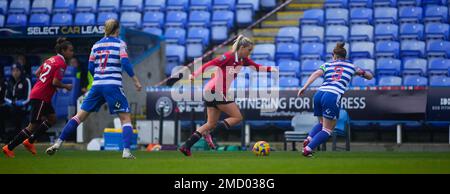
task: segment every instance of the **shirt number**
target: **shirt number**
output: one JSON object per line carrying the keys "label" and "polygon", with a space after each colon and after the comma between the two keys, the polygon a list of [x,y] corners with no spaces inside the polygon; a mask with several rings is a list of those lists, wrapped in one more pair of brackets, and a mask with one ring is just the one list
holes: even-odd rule
{"label": "shirt number", "polygon": [[104,72],[106,68],[108,59],[110,52],[108,51],[98,51],[97,53],[99,57],[99,63],[101,64],[99,64],[101,72],[101,73],[105,73]]}
{"label": "shirt number", "polygon": [[44,84],[47,79],[46,76],[47,75],[49,74],[51,70],[51,66],[46,63],[44,63],[43,72],[43,74],[42,72],[39,78],[41,82],[42,81]]}
{"label": "shirt number", "polygon": [[344,68],[339,66],[335,66],[334,68],[335,74],[334,73],[332,77],[333,81],[337,81],[341,80],[342,75],[344,71]]}

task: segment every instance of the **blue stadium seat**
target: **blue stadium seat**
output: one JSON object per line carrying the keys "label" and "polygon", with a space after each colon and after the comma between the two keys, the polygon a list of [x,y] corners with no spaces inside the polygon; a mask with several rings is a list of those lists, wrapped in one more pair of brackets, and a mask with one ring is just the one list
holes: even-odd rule
{"label": "blue stadium seat", "polygon": [[50,24],[50,16],[47,14],[40,13],[38,14],[31,14],[28,24],[28,26],[49,26]]}
{"label": "blue stadium seat", "polygon": [[379,7],[374,9],[374,20],[375,24],[387,23],[396,24],[398,19],[398,12],[397,8],[387,7]]}
{"label": "blue stadium seat", "polygon": [[300,83],[300,80],[298,78],[294,77],[291,77],[287,76],[289,77],[282,76],[281,78],[280,76],[279,83],[280,87],[299,87]]}
{"label": "blue stadium seat", "polygon": [[350,40],[353,41],[373,41],[373,38],[374,30],[372,25],[352,25],[350,32]]}
{"label": "blue stadium seat", "polygon": [[448,3],[448,1],[446,0],[422,0],[422,4],[423,6],[430,5],[447,5]]}
{"label": "blue stadium seat", "polygon": [[5,78],[8,78],[12,76],[12,66],[10,65],[6,65],[8,66],[4,66],[3,69],[3,73]]}
{"label": "blue stadium seat", "polygon": [[75,0],[55,0],[54,6],[53,8],[53,12],[56,13],[62,13],[60,12],[67,13],[72,13],[74,11],[75,7]]}
{"label": "blue stadium seat", "polygon": [[233,28],[234,26],[234,12],[226,10],[218,10],[213,12],[212,21],[214,25],[214,23],[219,24],[221,24],[221,22],[223,26],[223,22],[226,22],[226,26],[230,28]]}
{"label": "blue stadium seat", "polygon": [[161,12],[165,11],[166,5],[166,0],[145,0],[144,6],[144,10],[147,11],[161,11]]}
{"label": "blue stadium seat", "polygon": [[409,7],[400,7],[399,10],[399,22],[402,23],[421,23],[423,18],[423,12],[422,7],[411,7],[407,6]]}
{"label": "blue stadium seat", "polygon": [[97,10],[97,0],[77,0],[77,4],[75,9],[77,13],[78,12],[96,12]]}
{"label": "blue stadium seat", "polygon": [[214,1],[213,5],[213,9],[216,10],[227,10],[234,11],[236,6],[236,0],[212,0]]}
{"label": "blue stadium seat", "polygon": [[23,14],[9,14],[6,23],[5,27],[23,27],[27,25],[27,15]]}
{"label": "blue stadium seat", "polygon": [[374,74],[375,72],[375,61],[372,59],[356,59],[358,60],[354,60],[353,64],[354,64],[358,67],[366,71],[369,71]]}
{"label": "blue stadium seat", "polygon": [[52,13],[53,1],[54,0],[34,0],[31,7],[31,13]]}
{"label": "blue stadium seat", "polygon": [[207,28],[210,26],[211,16],[210,12],[206,11],[191,11],[189,14],[189,21],[188,26],[191,27],[202,27]]}
{"label": "blue stadium seat", "polygon": [[261,0],[260,3],[261,8],[265,10],[273,10],[277,5],[277,1],[275,0]]}
{"label": "blue stadium seat", "polygon": [[337,8],[330,8],[325,10],[325,21],[326,25],[347,25],[349,20],[349,14],[347,9]]}
{"label": "blue stadium seat", "polygon": [[444,59],[438,58],[436,59],[432,59],[428,60],[428,74],[431,75],[449,75],[450,61],[450,59]]}
{"label": "blue stadium seat", "polygon": [[436,39],[449,40],[450,35],[449,34],[449,24],[445,23],[446,24],[438,23],[429,23],[425,25],[425,36],[427,40]]}
{"label": "blue stadium seat", "polygon": [[179,64],[184,64],[185,60],[185,54],[186,50],[184,46],[181,45],[169,44],[167,46],[166,44],[166,49],[165,54],[166,52],[166,57],[167,61],[173,61],[178,63]]}
{"label": "blue stadium seat", "polygon": [[449,13],[448,12],[448,8],[444,6],[432,5],[425,7],[424,22],[435,22],[448,23],[448,17]]}
{"label": "blue stadium seat", "polygon": [[374,56],[374,43],[372,42],[352,42],[350,48],[351,52],[350,56],[352,59],[359,58],[373,58]]}
{"label": "blue stadium seat", "polygon": [[[118,12],[119,10],[120,4],[120,0],[99,0],[98,9],[100,11],[106,12],[104,11],[111,12]],[[129,1],[127,0],[124,2]]]}
{"label": "blue stadium seat", "polygon": [[358,87],[375,86],[376,86],[376,79],[374,78],[370,80],[368,80],[364,78],[359,76],[354,76],[356,77],[353,77],[351,84],[351,86]]}
{"label": "blue stadium seat", "polygon": [[77,70],[78,69],[73,66],[69,66],[71,65],[67,66],[65,71],[64,73],[64,77],[76,77]]}
{"label": "blue stadium seat", "polygon": [[256,44],[254,47],[251,57],[253,59],[262,59],[269,60],[273,61],[275,58],[275,54],[276,48],[274,44]]}
{"label": "blue stadium seat", "polygon": [[409,59],[405,59],[403,63],[403,75],[420,75],[424,76],[427,75],[427,60],[418,58],[407,58]]}
{"label": "blue stadium seat", "polygon": [[0,0],[0,14],[5,14],[9,12],[7,12],[8,8],[7,10],[8,6],[8,0]]}
{"label": "blue stadium seat", "polygon": [[422,41],[409,40],[405,40],[400,42],[400,56],[403,57],[415,57],[424,58],[425,56],[425,43]]}
{"label": "blue stadium seat", "polygon": [[397,4],[399,7],[403,7],[420,6],[422,1],[422,0],[398,0]]}
{"label": "blue stadium seat", "polygon": [[142,24],[142,16],[140,12],[124,12],[121,14],[120,21],[121,25],[125,27],[134,28],[141,28]]}
{"label": "blue stadium seat", "polygon": [[190,3],[189,9],[192,10],[197,10],[210,11],[212,7],[212,0],[191,0]]}
{"label": "blue stadium seat", "polygon": [[54,96],[52,102],[53,107],[55,107],[55,111],[57,118],[62,119],[67,119],[68,115],[68,107],[71,106],[76,106],[76,101],[78,97],[79,93],[79,85],[79,80],[75,78],[64,77],[62,81],[64,83],[69,83],[73,85],[73,89],[69,91],[65,90],[58,90]]}
{"label": "blue stadium seat", "polygon": [[229,30],[233,28],[234,26],[234,14],[232,11],[224,10],[218,10],[213,12],[213,14],[211,26],[211,38],[214,43],[219,43],[224,41],[228,38]]}
{"label": "blue stadium seat", "polygon": [[324,29],[322,26],[318,26],[309,25],[305,26],[302,26],[301,33],[301,38],[300,36],[301,42],[323,42],[324,38]]}
{"label": "blue stadium seat", "polygon": [[97,21],[97,25],[104,25],[107,20],[110,19],[118,19],[118,14],[114,12],[100,12],[99,14],[98,12]]}
{"label": "blue stadium seat", "polygon": [[172,73],[175,73],[177,69],[177,67],[181,66],[176,62],[172,61],[171,62],[167,62],[166,66],[165,67],[165,71],[164,71],[166,76],[168,77],[172,75]]}
{"label": "blue stadium seat", "polygon": [[[327,42],[326,45],[326,60],[329,61],[327,60],[332,60],[332,55],[333,51],[336,46],[336,42]],[[346,41],[345,44],[344,48],[346,49],[347,53],[348,56],[349,54],[349,50],[350,52],[349,47],[350,47],[348,43]]]}
{"label": "blue stadium seat", "polygon": [[189,4],[189,0],[167,0],[167,4],[166,9],[169,10],[174,11],[172,10],[181,11],[187,11],[188,9]]}
{"label": "blue stadium seat", "polygon": [[375,40],[379,41],[380,40],[391,40],[395,41],[398,40],[399,29],[397,25],[393,24],[379,24],[375,26]]}
{"label": "blue stadium seat", "polygon": [[186,52],[187,57],[191,59],[193,58],[200,57],[203,53],[205,46],[207,46],[209,42],[210,33],[209,29],[205,28],[197,27],[193,27],[188,29]]}
{"label": "blue stadium seat", "polygon": [[324,64],[324,61],[320,60],[303,60],[301,64],[301,71],[300,71],[302,76],[308,76],[314,72],[315,71],[319,69],[322,64]]}
{"label": "blue stadium seat", "polygon": [[296,77],[300,76],[300,64],[298,60],[280,60],[278,63],[278,69],[280,73],[281,76],[296,76]]}
{"label": "blue stadium seat", "polygon": [[321,9],[309,9],[305,11],[302,18],[300,18],[300,25],[316,25],[320,26],[324,24],[324,11]]}
{"label": "blue stadium seat", "polygon": [[349,0],[349,8],[361,7],[365,7],[370,8],[373,6],[373,1],[371,0]]}
{"label": "blue stadium seat", "polygon": [[297,27],[283,27],[279,29],[279,30],[276,37],[276,42],[287,42],[298,43],[299,41],[300,29]]}
{"label": "blue stadium seat", "polygon": [[400,46],[399,42],[395,41],[379,41],[377,42],[376,43],[376,47],[375,51],[376,53],[375,55],[377,58],[382,57],[399,58],[400,50]]}
{"label": "blue stadium seat", "polygon": [[325,0],[324,5],[325,8],[348,8],[348,0]]}
{"label": "blue stadium seat", "polygon": [[353,24],[372,24],[373,20],[373,10],[368,8],[354,8],[350,10],[350,23]]}
{"label": "blue stadium seat", "polygon": [[299,51],[300,53],[299,44],[297,43],[278,43],[276,49],[276,58],[277,60],[282,59],[290,59],[294,60],[299,58]]}
{"label": "blue stadium seat", "polygon": [[185,45],[186,39],[186,33],[185,29],[181,28],[167,28],[164,35],[168,44],[174,44]]}
{"label": "blue stadium seat", "polygon": [[[320,77],[316,79],[310,86],[311,87],[320,87],[322,84],[324,80],[322,77]],[[308,77],[304,76],[306,77],[302,77],[301,86],[304,86],[306,83],[308,79]]]}
{"label": "blue stadium seat", "polygon": [[161,36],[163,35],[163,33],[162,29],[153,27],[145,27],[144,26],[143,31],[154,35]]}
{"label": "blue stadium seat", "polygon": [[379,76],[382,75],[400,75],[401,73],[401,69],[402,65],[400,60],[399,59],[385,58],[379,58],[381,59],[377,59],[376,66],[377,75]]}
{"label": "blue stadium seat", "polygon": [[421,24],[407,23],[405,23],[400,25],[400,39],[403,40],[413,39],[416,40],[423,40],[424,38],[424,26]]}
{"label": "blue stadium seat", "polygon": [[408,86],[427,86],[428,84],[428,79],[425,77],[420,76],[416,75],[408,75],[403,77],[403,85]]}
{"label": "blue stadium seat", "polygon": [[324,45],[321,43],[303,43],[301,46],[301,54],[300,59],[303,60],[309,60],[307,59],[316,60],[321,60],[324,54],[325,50]]}
{"label": "blue stadium seat", "polygon": [[450,41],[446,41],[435,40],[431,41],[428,41],[427,44],[427,54],[428,58],[437,57],[441,57],[450,58]]}
{"label": "blue stadium seat", "polygon": [[253,8],[254,11],[259,11],[260,9],[260,0],[237,0],[237,5],[242,4],[240,5],[245,4],[251,4]]}
{"label": "blue stadium seat", "polygon": [[402,78],[397,76],[381,76],[380,78],[379,76],[378,86],[401,86],[402,84]]}
{"label": "blue stadium seat", "polygon": [[397,0],[373,0],[373,7],[396,7],[397,5]]}
{"label": "blue stadium seat", "polygon": [[52,18],[52,26],[71,26],[73,22],[73,19],[71,14],[65,13],[56,13],[58,14],[54,14]]}
{"label": "blue stadium seat", "polygon": [[134,11],[141,12],[143,9],[143,0],[126,0],[122,1],[122,4],[120,8],[122,12],[130,11]]}
{"label": "blue stadium seat", "polygon": [[231,84],[235,89],[239,89],[248,88],[250,87],[250,80],[246,78],[240,78],[239,76],[234,80],[233,80]]}
{"label": "blue stadium seat", "polygon": [[331,26],[327,26],[326,29],[325,39],[328,43],[328,41],[337,42],[337,41],[342,42],[347,42],[349,38],[349,30],[347,26],[337,25],[329,25]]}
{"label": "blue stadium seat", "polygon": [[91,13],[77,13],[75,17],[75,21],[74,24],[77,25],[95,25],[96,23],[96,18],[95,14]]}
{"label": "blue stadium seat", "polygon": [[166,13],[166,22],[165,26],[168,27],[179,27],[183,28],[186,26],[187,18],[187,13],[182,11],[169,11],[167,12]]}
{"label": "blue stadium seat", "polygon": [[[268,76],[270,74],[266,73],[260,73],[256,75],[254,75],[250,74],[250,88],[266,88],[275,87],[276,85],[274,79]],[[250,67],[244,67],[244,69],[242,70],[241,71],[239,76],[244,76],[243,71],[247,71],[251,72]],[[241,80],[243,80],[242,78]]]}
{"label": "blue stadium seat", "polygon": [[5,24],[5,16],[0,14],[0,27],[3,27]]}
{"label": "blue stadium seat", "polygon": [[11,0],[9,6],[8,14],[28,14],[30,10],[30,0]]}
{"label": "blue stadium seat", "polygon": [[162,28],[164,24],[164,17],[165,17],[163,12],[160,12],[152,11],[150,12],[145,12],[144,16],[143,17],[143,26],[146,27],[151,27]]}
{"label": "blue stadium seat", "polygon": [[431,76],[430,79],[429,84],[430,82],[430,86],[450,86],[450,77],[444,76]]}
{"label": "blue stadium seat", "polygon": [[236,7],[236,22],[238,26],[243,27],[252,23],[255,10],[253,6],[253,4],[247,3],[244,4],[238,3]]}

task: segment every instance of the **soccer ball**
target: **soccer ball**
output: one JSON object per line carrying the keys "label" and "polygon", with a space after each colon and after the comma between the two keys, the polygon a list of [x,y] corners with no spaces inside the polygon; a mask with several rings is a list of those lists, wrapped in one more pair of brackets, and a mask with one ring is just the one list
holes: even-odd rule
{"label": "soccer ball", "polygon": [[253,147],[252,152],[256,154],[256,156],[268,156],[270,152],[270,146],[267,142],[263,141],[259,141],[255,143]]}

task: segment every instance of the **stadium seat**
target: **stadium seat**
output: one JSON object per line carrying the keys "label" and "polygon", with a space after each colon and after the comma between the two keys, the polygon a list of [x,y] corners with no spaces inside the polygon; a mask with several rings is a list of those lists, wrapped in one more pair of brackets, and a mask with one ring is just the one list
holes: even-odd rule
{"label": "stadium seat", "polygon": [[27,25],[27,15],[23,14],[9,14],[6,23],[5,27],[23,27]]}
{"label": "stadium seat", "polygon": [[371,0],[349,0],[349,8],[364,7],[371,8],[373,5],[373,1]]}
{"label": "stadium seat", "polygon": [[268,10],[273,10],[277,5],[277,1],[275,0],[261,0],[260,3],[260,5],[261,9]]}
{"label": "stadium seat", "polygon": [[177,67],[181,65],[178,65],[178,63],[171,61],[172,62],[167,62],[166,66],[165,67],[165,71],[164,71],[166,76],[168,77],[172,75],[172,72],[173,74],[175,70],[176,72]]}
{"label": "stadium seat", "polygon": [[179,27],[183,28],[186,26],[187,18],[187,13],[182,11],[169,11],[167,12],[166,13],[166,22],[165,26],[168,27]]}
{"label": "stadium seat", "polygon": [[428,84],[428,79],[425,77],[420,76],[416,75],[408,75],[403,77],[403,85],[408,86],[427,86]]}
{"label": "stadium seat", "polygon": [[52,13],[53,1],[54,0],[34,0],[32,4],[31,11],[31,13],[48,13],[46,14]]}
{"label": "stadium seat", "polygon": [[375,72],[375,61],[372,59],[358,59],[353,62],[353,64],[354,64],[358,67],[366,71],[369,71],[374,74]]}
{"label": "stadium seat", "polygon": [[185,29],[181,28],[167,28],[164,35],[167,43],[170,44],[174,44],[185,45],[186,39],[186,33]]}
{"label": "stadium seat", "polygon": [[347,9],[337,8],[330,8],[325,10],[325,21],[326,25],[347,25],[348,23],[349,18],[347,17],[349,16],[348,11]]}
{"label": "stadium seat", "polygon": [[375,26],[375,39],[376,41],[383,40],[390,40],[394,41],[398,40],[398,36],[399,32],[398,26],[394,24],[379,24]]}
{"label": "stadium seat", "polygon": [[216,10],[225,10],[234,11],[236,6],[236,0],[213,0],[213,9]]}
{"label": "stadium seat", "polygon": [[186,50],[184,46],[181,45],[169,44],[167,45],[166,46],[166,52],[165,50],[167,61],[172,61],[179,62],[177,63],[183,65],[185,61],[185,54]]}
{"label": "stadium seat", "polygon": [[7,12],[8,8],[7,10],[8,6],[8,0],[0,0],[0,14],[5,14],[9,12]]}
{"label": "stadium seat", "polygon": [[225,22],[226,22],[226,26],[229,28],[233,28],[234,26],[234,12],[226,10],[218,10],[213,12],[212,21],[214,23],[219,24]]}
{"label": "stadium seat", "polygon": [[305,26],[302,26],[301,33],[301,38],[300,36],[301,42],[323,42],[324,38],[324,29],[322,26],[318,26],[309,25]]}
{"label": "stadium seat", "polygon": [[301,46],[301,52],[300,59],[303,60],[311,59],[314,60],[321,60],[324,54],[325,50],[324,45],[321,43],[303,43]]}
{"label": "stadium seat", "polygon": [[280,60],[278,63],[278,69],[280,73],[281,76],[292,76],[299,77],[300,75],[300,64],[298,60]]}
{"label": "stadium seat", "polygon": [[429,82],[430,86],[450,86],[450,77],[444,76],[431,76]]}
{"label": "stadium seat", "polygon": [[118,14],[114,12],[100,12],[99,14],[98,12],[97,21],[97,25],[104,25],[107,20],[110,19],[118,19]]}
{"label": "stadium seat", "polygon": [[209,12],[211,10],[212,6],[212,1],[214,0],[191,0],[190,3],[189,9],[192,11],[193,10],[198,10],[207,11]]}
{"label": "stadium seat", "polygon": [[388,23],[392,24],[396,24],[397,22],[398,17],[397,8],[387,7],[379,7],[374,9],[374,20],[375,24]]}
{"label": "stadium seat", "polygon": [[325,0],[324,5],[325,8],[348,8],[348,0]]}
{"label": "stadium seat", "polygon": [[284,88],[287,87],[299,87],[300,83],[300,80],[298,78],[294,77],[292,77],[288,76],[288,77],[283,76],[278,80],[280,80],[279,83],[280,87]]}
{"label": "stadium seat", "polygon": [[134,11],[141,12],[143,9],[143,0],[125,0],[121,2],[123,3],[122,4],[120,8],[122,12]]}
{"label": "stadium seat", "polygon": [[372,24],[373,20],[373,10],[368,8],[354,8],[350,10],[350,24]]}
{"label": "stadium seat", "polygon": [[143,31],[154,35],[161,36],[163,35],[163,33],[162,29],[153,27],[145,27],[144,26]]}
{"label": "stadium seat", "polygon": [[167,0],[167,4],[166,9],[172,11],[187,11],[188,9],[189,4],[189,0]]}
{"label": "stadium seat", "polygon": [[161,12],[165,11],[166,5],[166,0],[145,0],[144,6],[144,10],[147,11],[161,11]]}
{"label": "stadium seat", "polygon": [[68,107],[71,106],[76,106],[76,99],[78,98],[79,82],[80,81],[75,78],[71,78],[65,77],[62,82],[67,84],[68,83],[72,84],[74,89],[73,89],[69,91],[65,90],[61,90],[57,91],[53,98],[52,103],[53,107],[55,107],[55,111],[57,118],[62,119],[67,119],[68,115]]}
{"label": "stadium seat", "polygon": [[122,26],[132,28],[141,28],[142,24],[142,16],[140,12],[124,12],[121,14],[120,21]]}
{"label": "stadium seat", "polygon": [[[107,11],[108,12],[118,12],[119,10],[120,4],[120,0],[99,0],[98,9],[99,11],[103,12]],[[124,2],[128,1],[130,0],[127,0]]]}
{"label": "stadium seat", "polygon": [[377,79],[373,78],[370,80],[368,80],[364,78],[359,76],[354,76],[356,77],[353,77],[351,84],[351,86],[358,87],[375,86],[376,86],[376,80]]}
{"label": "stadium seat", "polygon": [[[320,77],[316,79],[310,86],[311,87],[320,87],[322,84],[324,80],[322,77]],[[308,79],[308,77],[303,77],[301,81],[301,86],[304,86],[306,83]]]}
{"label": "stadium seat", "polygon": [[214,43],[219,43],[224,41],[228,38],[229,30],[233,28],[234,26],[234,13],[230,11],[226,10],[218,10],[213,12],[213,16],[211,26],[211,38]]}
{"label": "stadium seat", "polygon": [[8,13],[11,14],[28,14],[30,10],[30,0],[11,0],[9,6]]}
{"label": "stadium seat", "polygon": [[52,26],[71,26],[73,22],[73,19],[71,14],[63,13],[56,13],[58,14],[54,14],[52,18]]}
{"label": "stadium seat", "polygon": [[398,1],[397,4],[399,7],[403,7],[420,6],[422,1],[423,0],[396,0]]}
{"label": "stadium seat", "polygon": [[320,60],[303,60],[301,64],[301,71],[300,71],[302,76],[308,76],[314,72],[315,71],[319,69],[322,64],[324,64],[324,61]]}
{"label": "stadium seat", "polygon": [[[258,89],[265,88],[276,87],[277,85],[274,79],[268,76],[269,75],[271,75],[267,73],[261,73],[257,74],[250,74],[250,76],[251,76],[249,80],[250,82],[250,88],[260,88]],[[242,70],[241,71],[239,74],[241,74],[240,76],[244,76],[246,74],[242,74]],[[243,67],[245,68],[244,72],[245,71],[250,68],[248,67]],[[253,70],[248,70],[251,71]],[[279,84],[278,85],[279,87]]]}
{"label": "stadium seat", "polygon": [[405,40],[400,42],[400,56],[403,57],[415,57],[424,58],[425,56],[425,43],[422,41],[409,40]]}
{"label": "stadium seat", "polygon": [[450,58],[450,41],[446,41],[435,40],[431,41],[428,41],[427,44],[427,54],[428,58],[439,57],[441,57]]}
{"label": "stadium seat", "polygon": [[373,58],[374,56],[374,43],[372,42],[352,42],[350,48],[351,52],[350,56],[352,59],[359,58]]}
{"label": "stadium seat", "polygon": [[260,9],[260,0],[237,0],[237,3],[238,7],[240,3],[242,5],[245,4],[251,4],[253,8],[254,11],[259,11]]}
{"label": "stadium seat", "polygon": [[253,22],[254,10],[253,4],[246,3],[244,4],[237,4],[236,9],[236,22],[238,26],[243,27],[248,25],[252,23]]}
{"label": "stadium seat", "polygon": [[349,38],[349,30],[347,26],[337,25],[329,25],[331,26],[327,26],[326,29],[325,39],[328,43],[330,41],[335,42],[339,41],[340,42],[347,42]]}
{"label": "stadium seat", "polygon": [[425,25],[425,37],[427,40],[436,39],[449,40],[449,24],[445,23],[446,24],[438,23],[429,23]]}
{"label": "stadium seat", "polygon": [[38,14],[31,14],[28,24],[28,26],[49,26],[50,24],[50,16],[47,14],[40,13]]}
{"label": "stadium seat", "polygon": [[200,27],[209,28],[211,19],[211,16],[210,12],[206,11],[191,11],[189,14],[189,21],[188,26],[191,27]]}
{"label": "stadium seat", "polygon": [[54,6],[53,8],[53,12],[56,13],[72,13],[74,11],[75,5],[75,0],[55,0]]}
{"label": "stadium seat", "polygon": [[399,59],[385,58],[379,58],[381,59],[377,59],[376,66],[377,75],[379,76],[382,75],[401,75],[401,69],[402,65],[400,60]]}
{"label": "stadium seat", "polygon": [[[336,42],[327,42],[326,45],[326,60],[329,61],[327,60],[332,60],[332,55],[333,51],[336,46]],[[348,43],[345,43],[344,49],[345,48],[347,52],[347,55],[349,55],[349,50],[350,52],[349,47],[350,47]]]}
{"label": "stadium seat", "polygon": [[444,59],[439,58],[435,59],[432,59],[428,60],[428,73],[430,76],[435,75],[449,75],[450,61],[450,59]]}
{"label": "stadium seat", "polygon": [[164,24],[164,13],[162,12],[150,11],[152,12],[145,12],[144,16],[143,17],[143,26],[146,27],[151,27],[162,28]]}
{"label": "stadium seat", "polygon": [[203,53],[205,46],[207,46],[209,42],[210,33],[209,29],[205,28],[197,27],[193,27],[188,29],[187,41],[186,52],[187,57],[191,59],[198,57],[200,57]]}
{"label": "stadium seat", "polygon": [[373,0],[373,6],[374,8],[379,7],[396,7],[397,5],[397,0]]}
{"label": "stadium seat", "polygon": [[424,22],[435,22],[448,23],[448,17],[449,13],[448,12],[448,8],[444,6],[432,5],[430,5],[425,8],[424,18]]}
{"label": "stadium seat", "polygon": [[402,23],[421,23],[423,18],[423,12],[422,7],[413,7],[407,6],[409,7],[400,7],[399,10],[399,22]]}
{"label": "stadium seat", "polygon": [[377,42],[376,43],[376,47],[375,51],[376,53],[375,55],[377,58],[384,57],[399,58],[400,50],[400,46],[399,42],[395,41],[379,41]]}
{"label": "stadium seat", "polygon": [[401,86],[402,84],[402,78],[397,76],[381,76],[380,78],[379,76],[378,86]]}
{"label": "stadium seat", "polygon": [[231,84],[235,89],[239,89],[248,88],[250,87],[250,80],[246,78],[240,78],[239,76],[234,80],[233,80]]}
{"label": "stadium seat", "polygon": [[277,60],[284,59],[290,59],[294,60],[299,58],[299,54],[300,50],[299,45],[298,43],[278,43],[276,47],[276,58]]}
{"label": "stadium seat", "polygon": [[418,24],[406,23],[400,25],[400,39],[403,40],[407,40],[411,39],[416,40],[423,40],[424,36],[424,27],[422,24]]}
{"label": "stadium seat", "polygon": [[315,25],[320,26],[324,24],[324,11],[321,9],[309,9],[305,11],[302,18],[300,18],[300,24],[303,25]]}
{"label": "stadium seat", "polygon": [[9,78],[12,76],[12,66],[10,65],[5,66],[3,67],[3,71],[4,77],[8,79]]}
{"label": "stadium seat", "polygon": [[420,75],[424,76],[427,75],[427,60],[418,58],[407,58],[409,59],[405,59],[403,63],[403,75]]}
{"label": "stadium seat", "polygon": [[75,17],[75,25],[95,25],[96,23],[96,21],[95,14],[91,13],[77,13]]}
{"label": "stadium seat", "polygon": [[254,47],[251,57],[253,59],[262,59],[269,60],[273,61],[275,58],[275,54],[276,48],[274,44],[256,44]]}
{"label": "stadium seat", "polygon": [[77,0],[77,4],[75,9],[77,13],[78,12],[96,12],[97,10],[97,0]]}
{"label": "stadium seat", "polygon": [[298,27],[283,27],[279,29],[279,30],[276,37],[276,42],[286,42],[297,43],[299,42],[299,38],[300,30]]}
{"label": "stadium seat", "polygon": [[373,41],[373,38],[374,30],[372,25],[352,25],[350,32],[350,40],[353,41]]}
{"label": "stadium seat", "polygon": [[0,14],[0,27],[3,27],[5,24],[5,16]]}

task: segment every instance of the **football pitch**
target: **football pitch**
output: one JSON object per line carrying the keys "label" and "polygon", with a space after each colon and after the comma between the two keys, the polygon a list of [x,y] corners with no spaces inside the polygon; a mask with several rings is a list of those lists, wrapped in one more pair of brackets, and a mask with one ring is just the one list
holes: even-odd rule
{"label": "football pitch", "polygon": [[135,152],[137,160],[127,160],[121,159],[121,152],[104,151],[98,152],[63,150],[51,157],[44,154],[41,149],[37,156],[33,156],[20,148],[16,153],[16,157],[10,160],[2,155],[0,159],[0,174],[19,174],[23,173],[40,174],[58,174],[62,173],[75,174],[120,174],[124,173],[151,174],[288,174],[321,173],[344,174],[365,173],[371,174],[386,173],[404,174],[413,173],[427,173],[450,174],[450,152],[435,152],[431,153],[421,152],[317,152],[314,158],[305,158],[297,152],[274,151],[267,157],[258,157],[249,151],[224,152],[208,151],[194,152],[192,157],[186,157],[178,152],[174,151],[147,152],[141,151]]}

